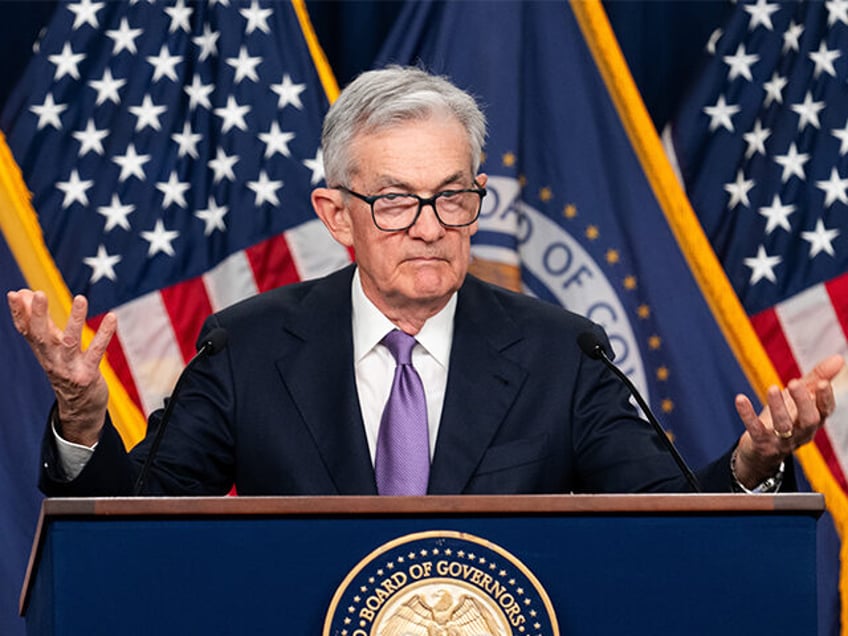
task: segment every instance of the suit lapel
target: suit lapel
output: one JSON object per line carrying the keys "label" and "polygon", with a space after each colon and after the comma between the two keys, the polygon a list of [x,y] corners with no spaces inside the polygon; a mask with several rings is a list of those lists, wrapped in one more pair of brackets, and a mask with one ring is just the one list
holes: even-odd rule
{"label": "suit lapel", "polygon": [[461,493],[468,483],[526,378],[526,371],[504,354],[506,349],[519,343],[522,337],[516,324],[497,301],[491,290],[470,276],[460,292],[457,307],[447,389],[430,477],[429,490],[431,494]]}
{"label": "suit lapel", "polygon": [[376,485],[355,385],[351,323],[350,285],[353,270],[352,266],[315,285],[286,319],[285,352],[278,360],[277,366],[286,388],[292,397],[321,454],[326,469],[340,494],[376,494]]}

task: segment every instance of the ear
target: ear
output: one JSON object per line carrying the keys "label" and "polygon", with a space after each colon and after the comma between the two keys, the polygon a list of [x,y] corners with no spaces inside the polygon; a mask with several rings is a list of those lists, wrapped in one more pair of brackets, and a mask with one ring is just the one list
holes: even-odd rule
{"label": "ear", "polygon": [[344,203],[344,197],[340,191],[329,188],[317,188],[312,191],[311,199],[313,207],[317,215],[338,243],[350,248],[353,244],[353,232],[350,215],[347,207]]}

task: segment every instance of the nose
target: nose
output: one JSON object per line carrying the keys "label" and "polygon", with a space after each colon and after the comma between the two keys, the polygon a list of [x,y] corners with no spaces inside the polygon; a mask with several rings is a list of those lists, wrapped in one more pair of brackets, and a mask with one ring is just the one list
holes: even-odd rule
{"label": "nose", "polygon": [[443,236],[445,229],[440,222],[435,211],[434,203],[430,202],[423,205],[421,212],[413,226],[408,229],[410,236],[424,240],[429,242],[437,240]]}

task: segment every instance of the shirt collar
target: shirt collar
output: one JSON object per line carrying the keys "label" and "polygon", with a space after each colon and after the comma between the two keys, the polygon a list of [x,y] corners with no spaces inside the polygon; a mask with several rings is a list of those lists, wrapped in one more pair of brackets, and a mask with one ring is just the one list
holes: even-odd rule
{"label": "shirt collar", "polygon": [[[377,345],[387,333],[396,327],[367,297],[362,288],[358,267],[354,273],[351,288],[353,341],[354,347],[354,360],[356,364]],[[454,319],[458,296],[455,292],[443,309],[427,320],[421,330],[415,337],[418,343],[441,365],[447,369],[452,343]]]}

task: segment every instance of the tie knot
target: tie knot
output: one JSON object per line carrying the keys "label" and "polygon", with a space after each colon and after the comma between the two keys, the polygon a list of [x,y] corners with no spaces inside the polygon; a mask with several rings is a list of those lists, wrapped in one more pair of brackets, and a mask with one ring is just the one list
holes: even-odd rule
{"label": "tie knot", "polygon": [[407,364],[411,364],[411,353],[416,343],[416,339],[412,336],[402,331],[395,329],[390,332],[383,338],[382,342],[390,351],[399,365]]}

